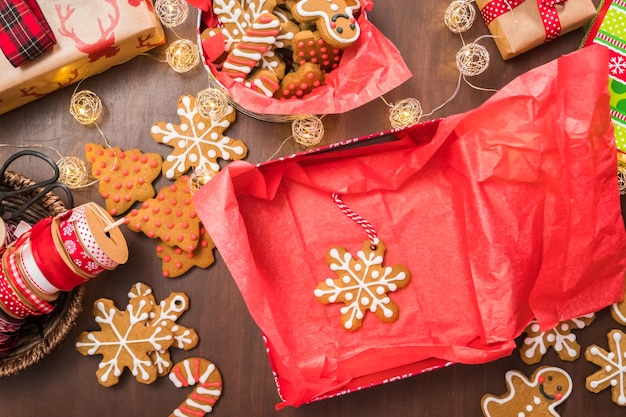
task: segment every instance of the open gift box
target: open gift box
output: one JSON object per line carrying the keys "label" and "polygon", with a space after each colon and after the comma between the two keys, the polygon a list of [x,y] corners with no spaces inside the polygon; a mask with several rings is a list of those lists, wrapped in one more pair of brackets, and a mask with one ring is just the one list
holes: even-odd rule
{"label": "open gift box", "polygon": [[[257,165],[235,161],[194,194],[194,205],[239,288],[253,318],[264,333],[282,401],[278,407],[299,405],[455,363],[479,364],[509,355],[515,347],[514,340],[534,317],[544,329],[555,327],[559,322],[601,309],[623,298],[626,238],[620,207],[616,170],[616,151],[610,118],[606,67],[608,55],[605,49],[592,45],[522,75],[472,111],[394,131],[384,132]],[[343,304],[322,304],[316,297],[316,287],[344,277],[328,261],[336,258],[331,249],[340,247],[366,264],[369,234],[330,197],[337,192],[349,208],[370,224],[387,247],[381,263],[387,268],[402,265],[412,273],[408,285],[385,293],[400,310],[395,321],[383,322],[375,311],[365,310],[361,328],[346,331],[341,320]],[[349,274],[365,276],[362,268],[353,267]],[[360,282],[376,279],[373,273]]]}
{"label": "open gift box", "polygon": [[233,105],[240,111],[255,118],[267,121],[284,122],[293,120],[300,115],[319,114],[337,114],[347,112],[378,98],[406,81],[411,75],[398,50],[367,18],[367,11],[374,7],[370,0],[362,0],[360,13],[357,19],[360,30],[360,35],[356,43],[344,49],[339,66],[326,74],[323,84],[301,98],[294,98],[283,100],[266,96],[223,74],[218,67],[209,57],[221,52],[209,52],[224,46],[221,40],[218,46],[212,44],[212,38],[202,39],[202,33],[208,28],[219,28],[221,23],[208,4],[199,14],[198,37],[203,62],[208,72],[212,86],[223,89],[228,95]]}
{"label": "open gift box", "polygon": [[108,0],[104,1],[80,0],[39,1],[42,13],[56,38],[56,43],[52,48],[30,62],[16,68],[0,53],[0,115],[64,87],[123,63],[165,42],[164,33],[150,1],[130,0]]}

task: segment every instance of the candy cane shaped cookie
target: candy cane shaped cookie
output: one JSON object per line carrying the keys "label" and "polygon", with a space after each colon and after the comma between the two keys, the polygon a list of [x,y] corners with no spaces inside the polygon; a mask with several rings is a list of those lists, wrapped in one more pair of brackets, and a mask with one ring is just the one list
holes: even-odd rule
{"label": "candy cane shaped cookie", "polygon": [[258,16],[241,40],[227,57],[223,65],[222,72],[232,78],[236,81],[243,82],[247,75],[256,67],[263,57],[273,46],[280,31],[280,22],[278,18],[272,14],[266,13]]}
{"label": "candy cane shaped cookie", "polygon": [[194,390],[179,407],[172,412],[169,417],[199,417],[212,411],[213,407],[221,395],[222,389],[222,380],[220,372],[214,364],[206,359],[196,357],[186,359],[174,365],[169,375],[170,379],[177,388],[185,387],[197,384]]}

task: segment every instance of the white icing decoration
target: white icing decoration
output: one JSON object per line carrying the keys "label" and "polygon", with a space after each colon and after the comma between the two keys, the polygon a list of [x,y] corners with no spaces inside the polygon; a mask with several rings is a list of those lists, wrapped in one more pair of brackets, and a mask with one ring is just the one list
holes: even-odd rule
{"label": "white icing decoration", "polygon": [[[299,0],[296,5],[296,11],[300,16],[312,18],[319,18],[323,23],[328,34],[338,43],[348,45],[354,43],[360,35],[360,28],[356,20],[354,21],[355,27],[354,33],[351,37],[347,37],[340,36],[331,26],[332,20],[332,15],[325,11],[320,10],[313,5],[310,10],[304,10],[308,3],[313,3],[313,0]],[[360,9],[360,1],[356,0],[354,6],[346,6],[343,11],[349,18],[354,19],[353,12]],[[330,2],[329,11],[335,14],[340,11],[338,6]],[[332,7],[335,6],[336,10]]]}

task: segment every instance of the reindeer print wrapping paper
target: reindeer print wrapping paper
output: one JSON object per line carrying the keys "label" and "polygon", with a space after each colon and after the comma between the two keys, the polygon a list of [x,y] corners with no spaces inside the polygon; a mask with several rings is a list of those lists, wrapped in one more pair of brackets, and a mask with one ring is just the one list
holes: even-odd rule
{"label": "reindeer print wrapping paper", "polygon": [[38,2],[58,42],[51,50],[34,61],[15,69],[4,56],[0,56],[0,113],[4,113],[66,86],[125,62],[136,56],[164,43],[165,35],[158,19],[153,12],[152,2],[148,0],[48,0]]}

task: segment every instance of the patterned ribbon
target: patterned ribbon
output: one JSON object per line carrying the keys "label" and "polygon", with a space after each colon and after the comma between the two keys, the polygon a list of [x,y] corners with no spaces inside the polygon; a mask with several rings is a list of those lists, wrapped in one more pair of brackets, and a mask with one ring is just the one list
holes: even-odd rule
{"label": "patterned ribbon", "polygon": [[[538,8],[546,34],[546,41],[552,40],[558,37],[561,32],[561,24],[556,9],[555,5],[564,3],[568,0],[536,0]],[[492,0],[483,7],[481,14],[487,25],[500,16],[511,11],[526,0]]]}
{"label": "patterned ribbon", "polygon": [[43,14],[35,0],[0,0],[0,48],[14,67],[18,67],[32,60],[53,46],[56,42],[54,35]]}

